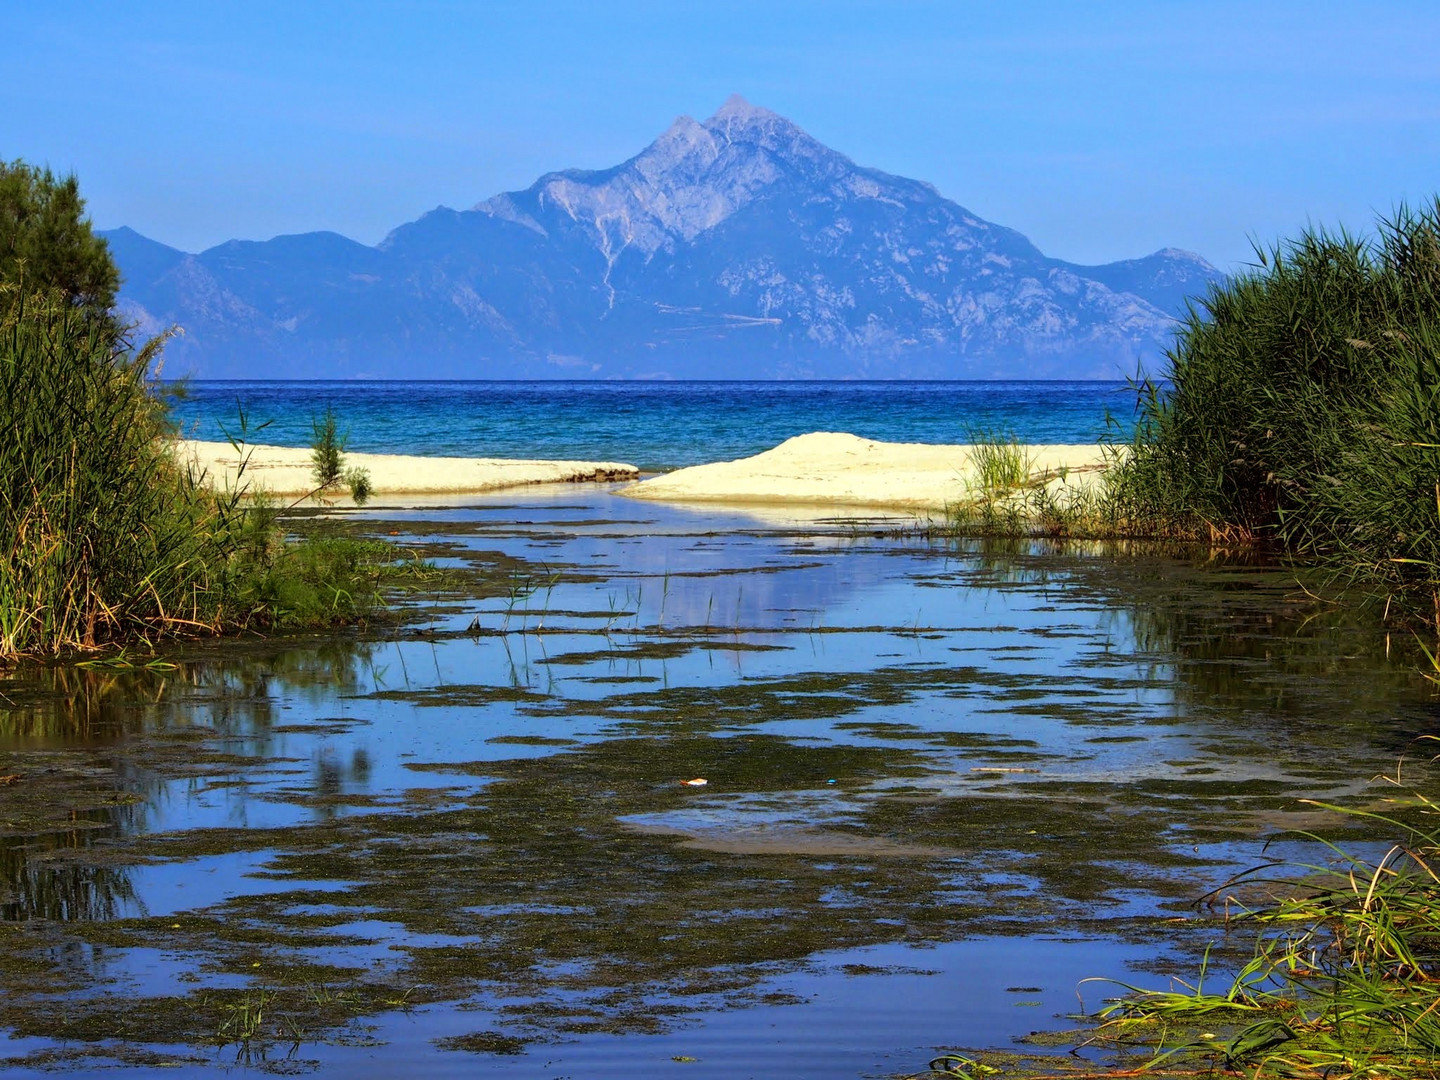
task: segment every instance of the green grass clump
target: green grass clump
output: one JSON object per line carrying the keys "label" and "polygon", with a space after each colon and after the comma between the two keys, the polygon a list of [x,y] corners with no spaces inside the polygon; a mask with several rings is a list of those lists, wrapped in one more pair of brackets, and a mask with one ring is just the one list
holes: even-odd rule
{"label": "green grass clump", "polygon": [[289,542],[280,541],[276,532],[272,548],[231,585],[229,625],[265,629],[312,628],[349,623],[366,616],[380,603],[380,583],[396,573],[397,549],[386,541],[343,536],[316,535]]}
{"label": "green grass clump", "polygon": [[963,497],[947,508],[943,523],[935,531],[953,535],[1020,537],[1037,536],[1106,539],[1150,535],[1121,517],[1110,480],[1125,452],[1111,448],[1103,473],[1098,479],[1087,475],[1091,470],[1037,470],[1034,453],[1013,434],[973,428],[967,432],[968,458],[971,470]]}
{"label": "green grass clump", "polygon": [[1421,212],[1399,211],[1370,241],[1314,230],[1259,255],[1259,267],[1213,287],[1184,320],[1163,376],[1169,386],[1142,384],[1139,422],[1129,463],[1115,478],[1119,514],[1134,522],[1150,522],[1155,531],[1213,539],[1266,541],[1298,556],[1322,559],[1377,590],[1434,610],[1440,599],[1440,206],[1439,202]]}
{"label": "green grass clump", "polygon": [[1000,433],[979,429],[972,429],[967,433],[968,455],[975,474],[972,483],[977,494],[984,498],[995,498],[1024,487],[1031,482],[1032,457],[1028,448],[1012,433]]}

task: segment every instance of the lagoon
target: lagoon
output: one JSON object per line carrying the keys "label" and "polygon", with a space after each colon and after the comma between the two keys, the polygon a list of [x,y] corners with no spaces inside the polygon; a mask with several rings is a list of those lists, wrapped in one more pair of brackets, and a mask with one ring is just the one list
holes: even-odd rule
{"label": "lagoon", "polygon": [[1307,601],[1290,573],[1224,553],[1025,541],[939,541],[884,518],[789,519],[782,509],[700,511],[623,499],[601,484],[406,507],[403,503],[336,514],[341,523],[405,543],[448,574],[409,599],[402,625],[273,639],[200,642],[166,651],[159,666],[17,669],[0,678],[0,1006],[5,1076],[121,1061],[186,1077],[228,1068],[357,1076],[859,1076],[916,1073],[943,1047],[1052,1050],[1020,1041],[1106,996],[1086,975],[1158,983],[1166,970],[1187,972],[1223,928],[1193,900],[1260,856],[1263,839],[1316,821],[1300,797],[1354,801],[1436,717],[1432,690],[1384,635]]}

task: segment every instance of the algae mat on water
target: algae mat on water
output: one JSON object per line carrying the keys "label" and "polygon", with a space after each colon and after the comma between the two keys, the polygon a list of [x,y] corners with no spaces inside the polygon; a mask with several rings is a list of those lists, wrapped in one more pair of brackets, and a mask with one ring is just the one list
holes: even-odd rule
{"label": "algae mat on water", "polygon": [[0,686],[0,1018],[9,1072],[115,1063],[201,1074],[238,1062],[259,1070],[371,1075],[484,1071],[522,1075],[865,1075],[914,1072],[946,1045],[1012,1048],[1012,1039],[1068,1026],[1080,977],[1183,970],[1220,928],[1188,902],[1257,854],[1259,837],[1299,821],[1299,797],[1365,801],[1364,783],[1434,718],[1428,689],[1380,638],[1299,604],[1284,573],[1101,548],[941,547],[844,525],[779,527],[655,506],[646,519],[597,491],[584,506],[510,503],[347,515],[346,528],[402,538],[440,563],[432,594],[407,594],[399,626],[351,635],[193,645],[151,666],[15,670]]}

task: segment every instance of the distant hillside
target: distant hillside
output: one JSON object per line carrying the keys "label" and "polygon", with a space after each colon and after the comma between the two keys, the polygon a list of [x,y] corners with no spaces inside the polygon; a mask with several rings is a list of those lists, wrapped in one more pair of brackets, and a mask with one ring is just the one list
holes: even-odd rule
{"label": "distant hillside", "polygon": [[683,116],[635,158],[605,171],[548,173],[524,191],[498,195],[465,212],[440,208],[394,230],[375,248],[327,232],[227,243],[191,256],[122,228],[105,234],[124,275],[120,309],[148,330],[179,323],[185,334],[168,349],[167,371],[210,377],[520,378],[524,377],[831,378],[976,378],[1115,377],[1160,354],[1187,295],[1202,293],[1221,273],[1197,255],[1169,248],[1140,259],[1087,268],[1046,257],[1019,232],[982,220],[923,183],[855,165],[787,120],[735,96],[703,124]]}

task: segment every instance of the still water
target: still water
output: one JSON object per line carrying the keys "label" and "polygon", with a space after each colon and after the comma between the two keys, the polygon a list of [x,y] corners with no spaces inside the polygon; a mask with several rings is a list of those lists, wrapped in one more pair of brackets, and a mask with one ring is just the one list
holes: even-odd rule
{"label": "still water", "polygon": [[1113,990],[1080,980],[1095,976],[1159,985],[1223,932],[1195,898],[1259,857],[1264,837],[1322,823],[1298,799],[1365,800],[1415,736],[1436,730],[1433,694],[1382,636],[1310,604],[1284,571],[1127,548],[927,541],[882,520],[804,520],[631,502],[599,486],[347,513],[344,520],[413,547],[446,571],[397,630],[187,645],[153,668],[19,669],[0,679],[0,1029],[0,1072],[88,1071],[110,1062],[181,1077],[231,1070],[357,1076],[854,1077],[914,1073],[944,1047],[1025,1049],[1030,1032],[1066,1029]]}

